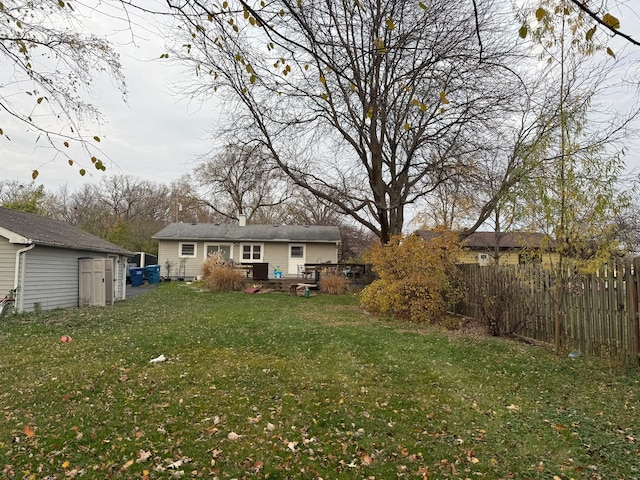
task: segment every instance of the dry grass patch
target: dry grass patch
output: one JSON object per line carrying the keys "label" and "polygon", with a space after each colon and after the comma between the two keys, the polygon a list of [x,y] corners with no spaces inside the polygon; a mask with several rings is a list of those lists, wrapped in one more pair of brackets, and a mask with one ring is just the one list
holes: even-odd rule
{"label": "dry grass patch", "polygon": [[223,292],[240,291],[245,287],[246,281],[245,273],[234,267],[233,263],[225,261],[219,257],[214,255],[208,258],[204,264],[202,270],[204,283],[211,292]]}
{"label": "dry grass patch", "polygon": [[324,275],[320,278],[319,285],[320,292],[325,294],[334,295],[341,295],[345,294],[348,290],[348,285],[347,281],[344,276],[340,275],[333,274],[329,275]]}

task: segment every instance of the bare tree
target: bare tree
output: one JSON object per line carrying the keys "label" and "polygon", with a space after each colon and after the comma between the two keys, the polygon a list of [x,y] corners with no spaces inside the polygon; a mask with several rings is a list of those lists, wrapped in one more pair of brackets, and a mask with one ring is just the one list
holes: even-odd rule
{"label": "bare tree", "polygon": [[82,229],[134,251],[155,251],[158,247],[150,237],[171,221],[172,190],[168,186],[130,176],[107,176],[98,184],[87,184],[72,193],[66,186],[61,187],[56,194],[51,195],[49,215],[72,224]]}
{"label": "bare tree", "polygon": [[170,201],[166,213],[168,222],[199,223],[223,223],[229,219],[211,209],[202,199],[198,187],[198,182],[189,174],[185,174],[178,179],[172,182],[170,186]]}
{"label": "bare tree", "polygon": [[[459,170],[459,158],[472,158],[468,150],[463,157],[450,155],[455,145],[460,151],[463,138],[486,138],[493,121],[506,115],[521,83],[507,66],[516,55],[512,39],[500,34],[500,12],[493,11],[491,2],[479,2],[479,20],[485,36],[481,63],[473,25],[476,18],[472,5],[437,0],[427,5],[406,0],[353,2],[315,1],[302,3],[279,0],[264,6],[232,3],[220,13],[193,2],[168,2],[182,18],[187,36],[179,40],[185,47],[173,53],[200,75],[187,93],[200,96],[223,90],[236,117],[230,128],[245,142],[266,149],[279,168],[297,184],[371,230],[384,242],[402,230],[407,205],[413,204]],[[481,148],[476,141],[469,149]]]}
{"label": "bare tree", "polygon": [[249,221],[256,220],[261,214],[264,218],[266,212],[286,201],[289,195],[289,181],[282,171],[275,167],[262,150],[254,146],[228,145],[219,153],[212,155],[210,159],[197,166],[193,173],[193,177],[200,188],[200,197],[203,203],[210,207],[213,211],[228,219],[236,219],[239,213],[246,214]]}

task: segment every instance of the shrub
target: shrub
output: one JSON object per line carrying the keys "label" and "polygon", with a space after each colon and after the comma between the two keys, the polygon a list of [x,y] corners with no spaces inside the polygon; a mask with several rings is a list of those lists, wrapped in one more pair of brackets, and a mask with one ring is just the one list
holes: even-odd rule
{"label": "shrub", "polygon": [[343,275],[331,274],[329,275],[324,275],[320,278],[319,285],[320,291],[327,294],[334,295],[341,295],[346,293],[348,289],[347,282]]}
{"label": "shrub", "polygon": [[[469,269],[482,268],[483,275],[474,275],[475,281],[469,282],[468,293],[469,301],[477,306],[481,318],[486,325],[490,334],[496,336],[509,336],[520,333],[526,327],[527,322],[541,317],[542,313],[540,306],[530,292],[527,277],[521,278],[518,266],[502,266],[492,265],[482,267],[468,266]],[[525,272],[536,272],[542,265],[534,265],[526,267]],[[518,306],[515,310],[514,305]]]}
{"label": "shrub", "polygon": [[242,290],[245,283],[245,277],[244,272],[235,269],[232,263],[226,261],[215,255],[209,257],[202,267],[203,279],[208,289],[213,292],[234,291]]}
{"label": "shrub", "polygon": [[461,252],[455,233],[443,231],[441,235],[437,235],[430,241],[426,241],[416,235],[394,237],[387,245],[374,245],[365,257],[372,265],[379,278],[361,292],[361,303],[364,308],[372,313],[400,317],[416,322],[428,322],[441,317],[445,312],[447,304],[455,298],[458,272],[455,262]]}

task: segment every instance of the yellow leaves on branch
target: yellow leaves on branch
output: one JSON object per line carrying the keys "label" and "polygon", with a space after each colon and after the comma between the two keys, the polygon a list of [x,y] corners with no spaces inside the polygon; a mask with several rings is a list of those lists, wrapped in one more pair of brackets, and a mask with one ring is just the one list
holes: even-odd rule
{"label": "yellow leaves on branch", "polygon": [[445,91],[441,91],[440,94],[440,101],[443,105],[440,109],[440,114],[443,115],[445,114],[446,110],[444,107],[444,105],[448,105],[450,102],[446,96],[446,92]]}
{"label": "yellow leaves on branch", "polygon": [[525,39],[528,33],[528,28],[526,24],[524,26],[523,24],[519,30],[519,34],[520,38]]}
{"label": "yellow leaves on branch", "polygon": [[374,43],[374,45],[378,54],[382,55],[388,53],[388,48],[386,47],[384,39],[380,38],[377,38]]}
{"label": "yellow leaves on branch", "polygon": [[[611,29],[618,29],[621,27],[620,20],[615,16],[610,13],[606,13],[600,18],[600,22]],[[535,10],[534,14],[537,21],[546,23],[551,21],[550,12],[547,8],[540,6]],[[566,16],[571,15],[574,10],[569,7],[558,5],[553,10],[553,14]],[[587,42],[592,42],[597,29],[597,23],[587,30],[584,34],[584,40]],[[517,32],[520,38],[525,39],[529,33],[529,26],[524,22]],[[614,52],[609,46],[606,50],[607,54],[614,58],[617,58]],[[546,26],[544,29],[553,30],[553,26]]]}
{"label": "yellow leaves on branch", "polygon": [[619,29],[620,27],[620,23],[618,19],[614,16],[609,13],[606,13],[603,17],[603,22],[609,27],[615,29]]}
{"label": "yellow leaves on branch", "polygon": [[[602,17],[602,22],[611,29],[619,29],[621,25],[619,19],[610,13],[605,13]],[[541,22],[548,14],[547,10],[543,7],[538,7],[535,12],[536,21]],[[554,12],[557,14],[561,13],[564,15],[569,15],[572,11],[568,8],[562,8],[561,6],[557,6]],[[526,25],[523,25],[520,30],[519,33],[522,38],[526,37],[527,31]],[[595,31],[595,26],[589,30],[587,39],[589,41]]]}
{"label": "yellow leaves on branch", "polygon": [[426,103],[422,102],[421,102],[417,99],[413,99],[412,104],[415,106],[420,108],[421,112],[426,112],[427,107]]}

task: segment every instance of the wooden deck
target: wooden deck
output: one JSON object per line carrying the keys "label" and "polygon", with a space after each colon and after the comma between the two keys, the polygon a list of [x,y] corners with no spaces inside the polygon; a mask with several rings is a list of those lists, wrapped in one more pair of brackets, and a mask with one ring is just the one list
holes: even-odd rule
{"label": "wooden deck", "polygon": [[281,292],[295,292],[295,286],[293,289],[291,285],[309,285],[310,290],[318,290],[319,286],[319,281],[323,275],[343,275],[347,281],[350,290],[360,290],[373,281],[374,277],[370,265],[366,264],[338,263],[340,264],[323,263],[321,264],[304,264],[305,269],[296,276],[289,276],[281,278],[275,278],[261,279],[253,278],[253,270],[247,265],[243,265],[242,268],[246,273],[248,286],[253,286],[262,290],[276,291]]}
{"label": "wooden deck", "polygon": [[289,278],[261,280],[254,281],[251,279],[248,280],[248,284],[257,286],[262,290],[266,290],[291,293],[292,285],[294,288],[300,284],[308,284],[313,286],[313,289],[318,289],[317,284],[308,282],[301,278],[294,278]]}

